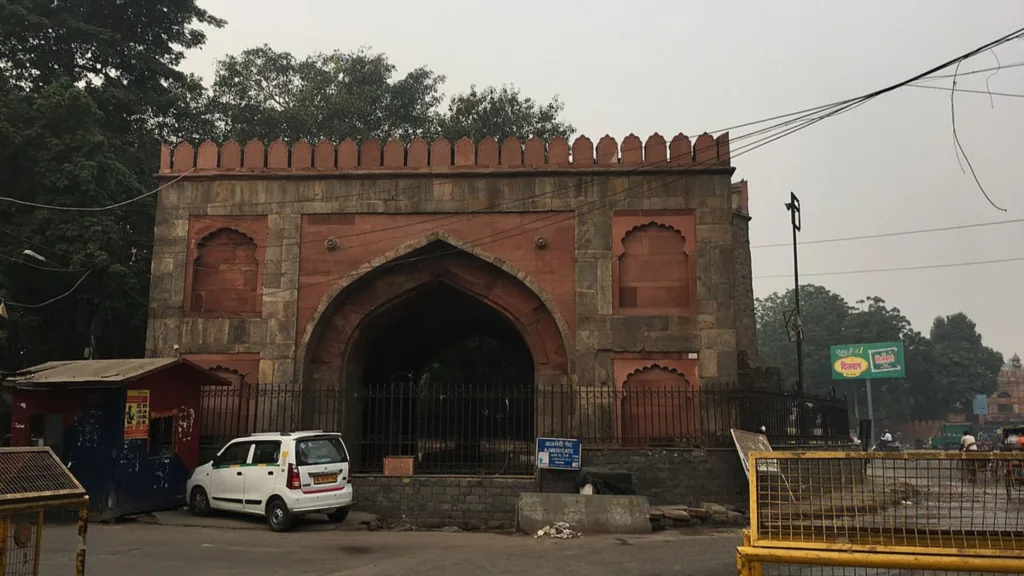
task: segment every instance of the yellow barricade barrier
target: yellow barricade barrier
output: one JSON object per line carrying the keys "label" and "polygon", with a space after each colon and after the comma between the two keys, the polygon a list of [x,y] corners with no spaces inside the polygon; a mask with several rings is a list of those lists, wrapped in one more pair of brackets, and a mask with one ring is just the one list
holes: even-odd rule
{"label": "yellow barricade barrier", "polygon": [[738,572],[743,576],[775,575],[779,565],[823,566],[965,573],[1024,574],[1024,452],[1004,453],[919,451],[915,452],[759,452],[750,454],[750,527],[738,551]]}

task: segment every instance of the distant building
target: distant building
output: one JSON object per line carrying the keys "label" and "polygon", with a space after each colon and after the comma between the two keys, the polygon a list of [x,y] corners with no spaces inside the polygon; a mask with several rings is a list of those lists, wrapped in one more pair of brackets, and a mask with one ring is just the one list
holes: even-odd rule
{"label": "distant building", "polygon": [[989,414],[984,417],[984,424],[997,426],[1005,424],[1018,423],[1024,423],[1024,368],[1018,355],[1014,354],[1006,365],[1004,365],[999,374],[997,391],[989,399]]}

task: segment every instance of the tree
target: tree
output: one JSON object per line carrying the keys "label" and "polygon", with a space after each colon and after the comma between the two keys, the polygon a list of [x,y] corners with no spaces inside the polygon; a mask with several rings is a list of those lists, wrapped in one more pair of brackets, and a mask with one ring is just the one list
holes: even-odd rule
{"label": "tree", "polygon": [[997,389],[997,377],[1004,360],[1001,354],[983,344],[981,335],[977,332],[976,325],[963,312],[935,319],[931,328],[929,338],[932,348],[930,383],[927,387],[922,386],[915,391],[918,411],[922,416],[941,418],[951,409],[968,409],[974,395],[991,395]]}
{"label": "tree", "polygon": [[[821,286],[810,284],[801,286],[801,319],[804,331],[803,345],[805,376],[805,391],[823,393],[832,388],[829,345],[842,343],[842,332],[847,318],[853,310],[843,297]],[[798,377],[796,346],[788,340],[785,317],[794,307],[792,289],[783,293],[774,293],[755,301],[755,314],[758,334],[759,354],[771,364],[782,367],[785,378],[794,383]]]}
{"label": "tree", "polygon": [[[197,25],[222,26],[223,22],[197,6],[195,0],[73,0],[58,2],[42,0],[7,0],[0,3],[0,184],[5,196],[26,201],[63,206],[105,206],[151,191],[157,166],[156,148],[160,140],[177,135],[170,117],[187,104],[182,91],[195,82],[177,69],[186,50],[203,45],[206,36]],[[101,357],[141,355],[144,349],[145,303],[148,282],[147,265],[134,257],[133,248],[143,249],[152,243],[153,202],[107,211],[57,211],[5,204],[0,212],[0,295],[10,303],[0,361],[6,369],[53,359],[81,358],[87,347]],[[17,307],[14,303],[37,304],[74,289],[70,295],[38,308]],[[43,256],[44,261],[21,256],[27,248]]]}
{"label": "tree", "polygon": [[558,136],[567,136],[573,133],[575,127],[559,119],[564,107],[557,96],[547,104],[541,105],[528,97],[522,97],[519,89],[513,86],[488,87],[478,91],[474,85],[469,91],[455,96],[450,103],[448,113],[439,118],[439,133],[451,141],[465,136],[477,142],[485,136],[493,136],[500,141],[509,136],[516,137],[522,142],[533,135],[546,140]]}
{"label": "tree", "polygon": [[[855,311],[848,316],[844,325],[841,340],[832,344],[843,344],[902,341],[904,345],[904,358],[908,365],[918,367],[917,357],[920,346],[926,345],[912,329],[910,321],[895,307],[889,307],[883,298],[872,296],[856,302]],[[912,403],[909,395],[907,382],[917,376],[918,372],[909,370],[905,379],[877,379],[872,382],[874,416],[877,421],[904,421],[911,417]],[[858,380],[843,386],[847,395],[857,403],[861,419],[867,417],[866,387]]]}
{"label": "tree", "polygon": [[[996,377],[1002,364],[1002,355],[983,345],[974,323],[962,312],[936,319],[927,337],[916,331],[898,308],[890,306],[880,297],[874,296],[858,301],[853,308],[840,296],[819,285],[801,286],[802,318],[804,329],[805,374],[808,392],[822,392],[832,386],[829,347],[840,344],[901,341],[904,347],[906,377],[902,379],[880,379],[873,382],[873,404],[876,421],[892,421],[944,419],[948,411],[964,409],[975,394],[992,394],[996,388]],[[789,380],[796,378],[796,348],[787,338],[782,315],[793,307],[791,290],[783,294],[775,293],[755,301],[760,354],[768,363],[780,366]],[[866,396],[861,381],[838,385],[837,391],[845,394],[860,406],[860,417],[866,417]]]}
{"label": "tree", "polygon": [[218,64],[208,105],[216,127],[213,139],[244,141],[255,138],[265,141],[308,139],[354,140],[375,139],[383,142],[394,136],[406,141],[416,137],[430,140],[442,134],[453,141],[464,136],[477,140],[487,135],[501,138],[511,135],[523,139],[534,134],[546,138],[571,135],[573,127],[559,118],[564,105],[556,98],[543,106],[514,87],[471,89],[452,98],[447,113],[440,110],[445,97],[440,90],[446,78],[423,65],[400,77],[386,55],[365,48],[355,51],[312,55],[302,59],[265,45],[225,57]]}

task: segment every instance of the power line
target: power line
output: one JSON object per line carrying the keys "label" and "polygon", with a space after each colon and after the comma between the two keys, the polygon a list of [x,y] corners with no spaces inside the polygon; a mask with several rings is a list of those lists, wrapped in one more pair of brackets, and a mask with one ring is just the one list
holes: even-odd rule
{"label": "power line", "polygon": [[75,269],[67,269],[55,267],[49,267],[41,266],[37,264],[2,254],[0,254],[0,258],[8,260],[12,262],[35,268],[41,270],[59,272],[81,272],[88,269],[85,268]]}
{"label": "power line", "polygon": [[194,168],[181,174],[172,180],[148,192],[114,204],[100,207],[73,207],[44,204],[21,200],[13,198],[0,196],[0,201],[8,202],[19,205],[37,208],[61,211],[92,212],[97,212],[111,210],[125,206],[156,194],[163,189],[175,183],[194,171]]}
{"label": "power line", "polygon": [[74,258],[71,255],[50,247],[40,242],[27,238],[0,226],[0,232],[3,232],[25,242],[67,258]]}
{"label": "power line", "polygon": [[959,77],[989,72],[994,72],[1006,69],[1020,67],[1024,66],[1024,61],[1009,64],[986,68],[972,70],[955,74],[930,75],[927,79],[929,81],[939,79]]}
{"label": "power line", "polygon": [[[1016,98],[1024,98],[1024,94],[1000,92],[981,90],[964,89],[959,87],[955,89],[956,93],[966,93],[993,96]],[[916,84],[908,84],[907,88],[915,88],[937,90],[947,92],[955,91],[952,87],[935,86]]]}
{"label": "power line", "polygon": [[[895,272],[925,270],[995,264],[1024,261],[1024,257],[1016,257],[1002,259],[956,263],[901,267],[870,269],[802,274],[802,276],[833,276],[874,273]],[[753,276],[753,279],[792,278],[791,274],[778,274],[774,275]]]}
{"label": "power line", "polygon": [[[977,228],[1024,222],[1024,218],[1018,219],[979,223],[913,230],[834,238],[798,242],[800,246],[807,245],[822,244],[871,239],[903,236]],[[776,243],[751,246],[751,249],[773,248],[780,247],[792,247],[792,243]]]}
{"label": "power line", "polygon": [[41,308],[64,298],[72,294],[90,274],[92,270],[89,270],[78,280],[70,290],[58,296],[39,304],[25,304],[9,301],[0,300],[0,302],[7,304],[9,306],[34,309]]}
{"label": "power line", "polygon": [[962,61],[956,64],[952,86],[949,97],[950,101],[950,109],[952,136],[956,148],[963,157],[978,188],[987,202],[994,208],[1005,213],[1007,210],[1001,207],[994,202],[981,182],[979,177],[971,161],[962,145],[958,135],[955,111],[955,98],[957,86],[957,79],[956,75],[959,71]]}

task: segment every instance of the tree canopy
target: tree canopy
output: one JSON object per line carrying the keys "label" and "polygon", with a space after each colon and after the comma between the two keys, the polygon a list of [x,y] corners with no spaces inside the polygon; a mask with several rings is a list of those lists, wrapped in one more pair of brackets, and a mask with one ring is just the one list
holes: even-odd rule
{"label": "tree canopy", "polygon": [[[177,69],[186,51],[206,42],[200,24],[217,27],[224,24],[190,0],[79,1],[7,0],[0,3],[0,186],[5,196],[28,202],[61,206],[107,206],[152,190],[156,163],[155,150],[183,103],[181,95],[192,80]],[[3,333],[0,361],[5,369],[51,359],[82,358],[87,349],[107,355],[139,355],[143,352],[149,263],[133,257],[133,252],[152,243],[153,205],[151,201],[107,211],[59,211],[6,203],[0,209],[0,297],[6,299],[9,317]],[[32,307],[64,294],[74,288],[70,295],[41,307]],[[40,257],[24,256],[27,249]]]}
{"label": "tree canopy", "polygon": [[515,136],[523,140],[533,135],[548,138],[558,135],[569,136],[575,128],[560,118],[564,106],[556,97],[545,105],[525,96],[514,86],[475,88],[453,96],[444,111],[445,98],[441,90],[446,77],[423,65],[399,77],[386,55],[364,48],[354,51],[312,55],[300,60],[288,52],[279,52],[266,45],[225,57],[218,64],[211,92],[203,103],[213,124],[210,128],[213,139],[246,141],[254,137],[266,142],[278,139],[339,140],[346,138],[386,140],[394,136],[406,141],[416,137],[431,140],[441,135],[453,140],[466,136],[476,141],[486,136]]}
{"label": "tree canopy", "polygon": [[[179,68],[187,52],[204,46],[206,29],[227,25],[191,0],[0,0],[0,187],[2,195],[25,202],[66,207],[101,207],[117,204],[154,190],[160,144],[184,140],[315,139],[460,138],[570,135],[574,128],[562,118],[563,104],[556,98],[544,104],[525,96],[514,86],[474,88],[447,98],[443,92],[444,76],[423,65],[401,75],[385,55],[364,49],[298,57],[263,46],[222,58],[209,86]],[[144,349],[155,202],[150,198],[109,210],[52,210],[7,202],[0,205],[0,294],[9,315],[0,328],[0,369],[13,369],[50,360],[142,356]]]}
{"label": "tree canopy", "polygon": [[[996,379],[1003,360],[1001,354],[984,345],[974,322],[961,312],[935,318],[927,336],[915,330],[899,309],[888,305],[882,297],[874,296],[850,304],[841,296],[819,285],[801,285],[801,318],[804,329],[804,351],[805,385],[808,391],[821,393],[833,388],[859,400],[862,418],[866,409],[861,382],[833,382],[831,375],[829,347],[833,345],[896,341],[903,341],[907,374],[904,379],[873,381],[875,414],[877,419],[895,421],[909,419],[943,419],[949,411],[967,409],[974,394],[993,394],[997,385]],[[760,353],[767,363],[780,365],[789,381],[795,380],[797,374],[795,345],[788,341],[783,315],[793,307],[792,290],[757,299],[755,304]]]}

